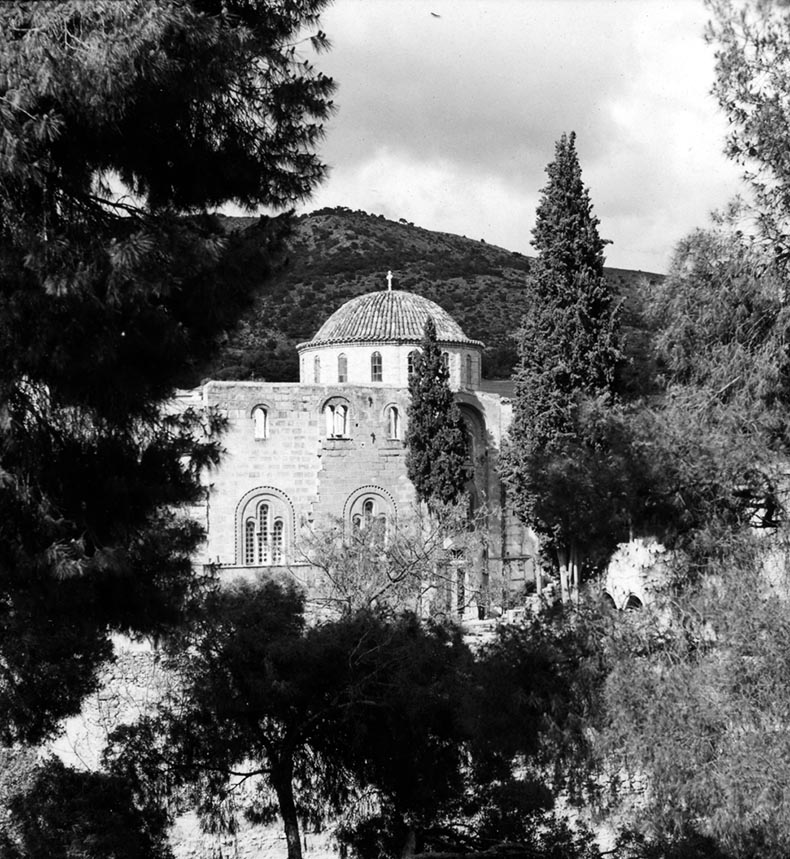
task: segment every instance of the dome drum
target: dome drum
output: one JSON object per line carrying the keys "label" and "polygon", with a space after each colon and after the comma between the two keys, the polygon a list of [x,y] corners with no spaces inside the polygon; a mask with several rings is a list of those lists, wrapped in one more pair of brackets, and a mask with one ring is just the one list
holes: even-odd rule
{"label": "dome drum", "polygon": [[420,345],[426,320],[432,317],[437,333],[437,342],[447,355],[450,374],[450,385],[454,390],[479,386],[483,343],[469,338],[447,312],[430,300],[415,294],[399,291],[380,291],[356,297],[342,305],[323,325],[312,340],[299,344],[301,383],[331,385],[348,383],[358,385],[382,384],[397,387],[407,387],[411,353]]}

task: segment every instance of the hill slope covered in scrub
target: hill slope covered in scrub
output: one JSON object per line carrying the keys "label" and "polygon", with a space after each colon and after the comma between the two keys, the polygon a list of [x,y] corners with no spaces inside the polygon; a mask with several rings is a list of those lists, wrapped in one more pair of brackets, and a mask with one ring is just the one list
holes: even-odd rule
{"label": "hill slope covered in scrub", "polygon": [[[524,309],[523,284],[532,260],[527,256],[466,237],[424,229],[409,223],[342,208],[321,210],[295,218],[282,269],[262,284],[253,308],[210,365],[207,376],[219,379],[260,379],[268,381],[294,381],[299,377],[295,344],[311,338],[328,316],[350,298],[386,287],[387,270],[393,272],[393,288],[415,292],[437,302],[457,320],[468,336],[486,343],[483,372],[488,379],[508,379],[516,356],[513,337]],[[625,326],[637,333],[628,339],[638,352],[641,335],[633,299],[641,282],[655,282],[661,275],[609,268],[605,271],[625,299],[624,316]],[[226,218],[228,230],[241,229],[255,221],[251,218]]]}

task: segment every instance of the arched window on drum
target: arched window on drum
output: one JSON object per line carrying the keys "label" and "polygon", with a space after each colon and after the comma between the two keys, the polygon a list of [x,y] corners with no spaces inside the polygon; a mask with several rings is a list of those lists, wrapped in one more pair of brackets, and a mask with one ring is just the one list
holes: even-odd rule
{"label": "arched window on drum", "polygon": [[383,379],[383,366],[381,353],[376,351],[371,354],[371,382],[381,382]]}

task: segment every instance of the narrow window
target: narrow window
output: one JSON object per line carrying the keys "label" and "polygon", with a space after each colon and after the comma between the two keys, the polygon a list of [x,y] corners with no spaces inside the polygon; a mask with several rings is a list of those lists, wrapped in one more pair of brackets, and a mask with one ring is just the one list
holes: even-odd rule
{"label": "narrow window", "polygon": [[387,519],[384,514],[380,514],[376,518],[373,524],[374,529],[373,534],[373,544],[380,548],[386,546],[387,540]]}
{"label": "narrow window", "polygon": [[259,509],[258,551],[259,564],[269,564],[269,508],[268,504],[262,504]]}
{"label": "narrow window", "polygon": [[407,357],[407,373],[409,377],[414,373],[415,367],[416,358],[419,353],[418,350],[412,350]]}
{"label": "narrow window", "polygon": [[398,408],[395,406],[390,406],[388,410],[388,426],[389,438],[393,440],[399,440],[401,436],[400,416]]}
{"label": "narrow window", "polygon": [[449,373],[449,354],[446,352],[442,352],[441,360],[444,367]]}
{"label": "narrow window", "polygon": [[343,383],[347,382],[347,359],[344,353],[338,356],[338,382]]}
{"label": "narrow window", "polygon": [[266,439],[268,436],[268,412],[263,406],[256,406],[253,410],[252,414],[254,425],[254,435],[255,439]]}
{"label": "narrow window", "polygon": [[272,533],[272,565],[280,565],[283,561],[284,537],[284,524],[282,519],[277,519],[274,523]]}
{"label": "narrow window", "polygon": [[355,533],[360,532],[362,527],[362,518],[358,513],[352,517],[352,528]]}
{"label": "narrow window", "polygon": [[376,382],[382,382],[382,355],[378,352],[374,352],[371,356],[371,381]]}
{"label": "narrow window", "polygon": [[472,357],[469,353],[466,356],[466,380],[469,387],[473,386],[473,368]]}
{"label": "narrow window", "polygon": [[371,523],[374,513],[374,503],[372,499],[367,499],[363,505],[363,514],[366,527]]}
{"label": "narrow window", "polygon": [[333,434],[337,437],[343,438],[347,437],[347,419],[348,409],[346,405],[339,404],[334,407],[334,430]]}
{"label": "narrow window", "polygon": [[320,356],[316,355],[314,358],[314,383],[319,384],[321,380],[321,365]]}
{"label": "narrow window", "polygon": [[245,522],[244,543],[244,565],[253,565],[255,562],[255,523],[253,519],[249,519]]}

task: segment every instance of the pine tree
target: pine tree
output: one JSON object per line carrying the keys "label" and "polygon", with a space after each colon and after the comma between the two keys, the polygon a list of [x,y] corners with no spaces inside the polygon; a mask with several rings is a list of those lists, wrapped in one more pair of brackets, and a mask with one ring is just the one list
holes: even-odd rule
{"label": "pine tree", "polygon": [[[331,105],[332,82],[303,61],[294,48],[302,26],[314,27],[325,0],[274,4],[244,0],[119,0],[90,3],[69,1],[0,4],[0,554],[0,739],[40,739],[76,708],[94,683],[98,665],[111,654],[110,632],[161,633],[180,617],[194,580],[189,558],[202,536],[199,527],[172,510],[201,501],[200,470],[219,458],[219,418],[171,414],[165,406],[178,383],[197,375],[222,329],[233,325],[269,266],[284,229],[280,220],[263,221],[247,239],[244,264],[233,260],[241,245],[208,212],[228,200],[247,207],[281,206],[306,196],[325,172],[313,149]],[[319,31],[314,46],[326,44]]]}
{"label": "pine tree", "polygon": [[469,478],[468,459],[468,439],[463,422],[449,386],[449,370],[437,342],[435,324],[430,317],[426,320],[420,353],[415,358],[414,367],[409,379],[410,400],[406,438],[407,451],[406,462],[408,475],[416,489],[418,498],[430,507],[458,502]]}
{"label": "pine tree", "polygon": [[[506,459],[507,479],[511,493],[511,503],[523,520],[541,533],[546,545],[557,551],[561,572],[570,564],[579,572],[579,541],[585,523],[568,526],[539,515],[543,493],[552,491],[544,482],[547,471],[575,468],[568,444],[584,443],[583,413],[578,412],[581,399],[605,399],[612,393],[617,360],[617,304],[604,276],[604,244],[598,233],[598,218],[593,215],[588,189],[584,186],[573,133],[561,137],[556,145],[555,160],[547,166],[548,181],[538,207],[532,242],[538,253],[527,282],[528,306],[519,335],[519,362],[515,374],[514,417]],[[568,481],[558,481],[557,485],[567,489]],[[557,452],[557,460],[551,465],[552,453]],[[574,481],[581,492],[582,481]]]}

